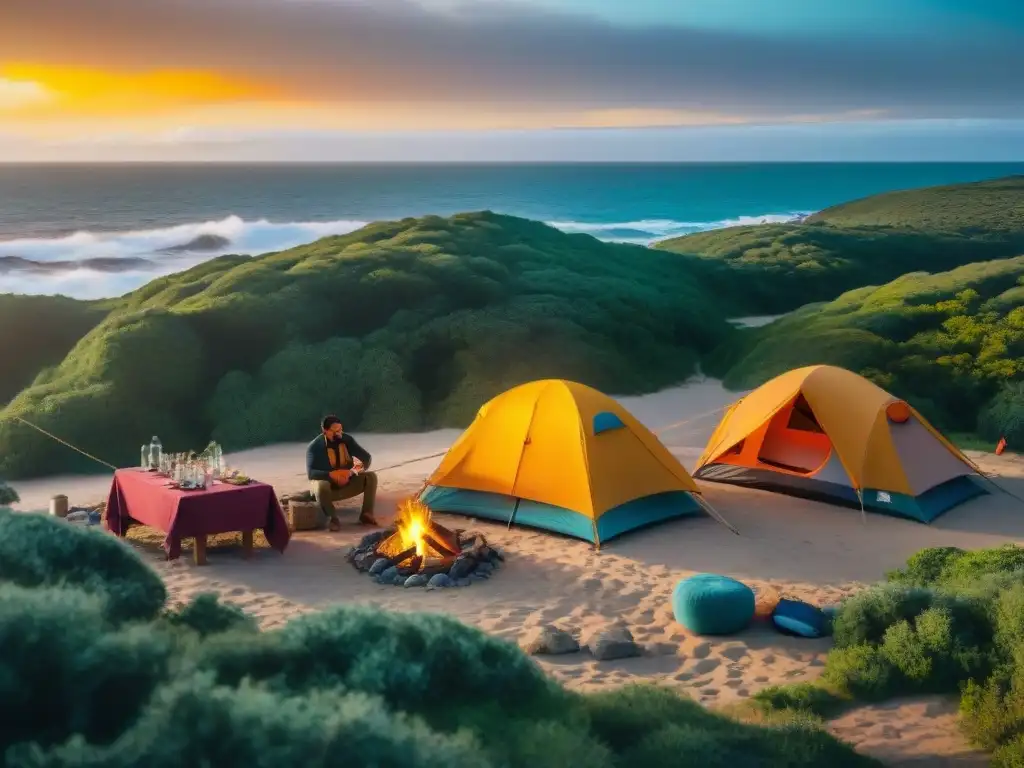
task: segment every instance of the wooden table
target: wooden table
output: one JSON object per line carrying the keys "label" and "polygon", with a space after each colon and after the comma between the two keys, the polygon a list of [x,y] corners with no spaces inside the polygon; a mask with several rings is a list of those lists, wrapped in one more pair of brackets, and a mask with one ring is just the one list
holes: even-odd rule
{"label": "wooden table", "polygon": [[139,469],[122,469],[115,472],[107,502],[106,528],[123,538],[132,524],[141,524],[155,528],[167,534],[163,544],[168,561],[180,557],[182,539],[195,538],[194,558],[197,565],[206,565],[208,535],[241,531],[244,557],[251,557],[253,549],[253,531],[262,529],[272,547],[283,553],[289,543],[290,535],[283,511],[272,487],[263,483],[253,482],[245,486],[217,483],[202,491],[188,491],[171,488],[169,479],[156,473]]}

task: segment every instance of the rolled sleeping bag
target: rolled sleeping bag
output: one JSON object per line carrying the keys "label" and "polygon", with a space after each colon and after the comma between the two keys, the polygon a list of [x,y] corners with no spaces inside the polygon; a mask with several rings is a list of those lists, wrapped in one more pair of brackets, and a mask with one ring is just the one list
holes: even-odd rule
{"label": "rolled sleeping bag", "polygon": [[772,621],[777,630],[784,634],[808,638],[818,638],[827,634],[827,628],[830,623],[825,613],[815,606],[799,600],[781,599],[772,614]]}

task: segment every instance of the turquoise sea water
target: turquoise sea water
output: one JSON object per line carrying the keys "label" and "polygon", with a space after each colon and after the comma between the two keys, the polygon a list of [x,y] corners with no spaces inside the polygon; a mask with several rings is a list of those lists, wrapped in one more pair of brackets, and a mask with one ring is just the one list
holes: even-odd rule
{"label": "turquoise sea water", "polygon": [[[691,164],[445,165],[216,165],[0,166],[0,292],[63,293],[83,297],[115,295],[223,252],[258,253],[285,248],[329,234],[347,233],[369,221],[485,209],[542,220],[569,232],[586,232],[603,239],[642,243],[731,224],[786,220],[838,203],[888,190],[1024,174],[1024,164]],[[168,254],[160,250],[189,244],[201,235],[216,235],[222,247]]]}

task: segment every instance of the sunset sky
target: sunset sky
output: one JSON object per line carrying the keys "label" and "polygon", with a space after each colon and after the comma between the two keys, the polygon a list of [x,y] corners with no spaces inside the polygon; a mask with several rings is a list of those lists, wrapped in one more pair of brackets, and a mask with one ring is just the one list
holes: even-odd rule
{"label": "sunset sky", "polygon": [[1,0],[0,5],[0,160],[626,160],[875,159],[1024,160],[1024,3],[1016,0],[532,0]]}

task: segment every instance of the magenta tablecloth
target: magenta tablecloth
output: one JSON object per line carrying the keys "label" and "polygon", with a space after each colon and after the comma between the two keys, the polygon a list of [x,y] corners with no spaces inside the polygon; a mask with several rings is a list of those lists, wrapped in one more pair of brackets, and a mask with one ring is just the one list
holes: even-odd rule
{"label": "magenta tablecloth", "polygon": [[184,491],[168,488],[168,478],[138,469],[119,469],[115,473],[107,501],[106,528],[114,533],[124,537],[132,520],[167,533],[163,546],[170,560],[180,556],[182,539],[212,534],[262,529],[269,543],[280,552],[284,552],[291,538],[285,517],[272,487],[266,484],[254,482],[244,487],[218,483],[202,491]]}

